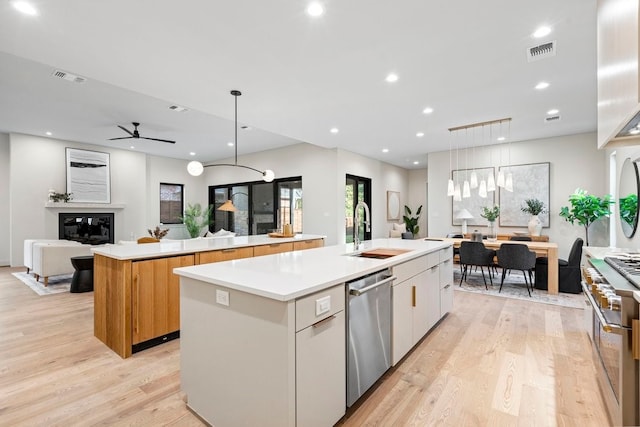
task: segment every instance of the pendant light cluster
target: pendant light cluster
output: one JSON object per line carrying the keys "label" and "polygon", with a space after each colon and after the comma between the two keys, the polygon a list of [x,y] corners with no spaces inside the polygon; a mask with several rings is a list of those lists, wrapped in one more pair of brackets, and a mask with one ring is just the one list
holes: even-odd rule
{"label": "pendant light cluster", "polygon": [[[506,139],[508,142],[508,166],[511,162],[510,155],[510,125],[512,118],[505,118],[449,128],[450,136],[449,145],[449,168],[452,173],[447,185],[447,196],[452,196],[454,201],[460,201],[464,198],[471,198],[471,191],[477,188],[479,197],[486,198],[489,192],[496,190],[496,186],[501,187],[508,191],[513,192],[513,179],[509,168],[505,177],[504,169],[500,169],[497,178],[494,178],[493,168],[486,176],[478,176],[474,166],[472,169],[469,178],[466,169],[462,185],[462,191],[460,191],[460,182],[454,182],[453,178],[452,159],[453,146],[452,139],[455,138],[456,142],[456,169],[458,169],[459,155],[459,133],[465,130],[465,168],[468,169],[468,159],[469,147],[471,144],[472,150],[472,158],[476,159],[475,152],[476,128],[481,128],[481,138],[483,143],[485,136],[485,127],[488,127],[489,141],[493,144],[493,130],[494,126],[499,126],[500,134],[500,141]],[[503,128],[503,122],[508,124],[508,133],[506,137],[502,134]],[[469,129],[472,129],[472,144],[468,143]],[[492,153],[490,150],[490,164],[493,164]]]}

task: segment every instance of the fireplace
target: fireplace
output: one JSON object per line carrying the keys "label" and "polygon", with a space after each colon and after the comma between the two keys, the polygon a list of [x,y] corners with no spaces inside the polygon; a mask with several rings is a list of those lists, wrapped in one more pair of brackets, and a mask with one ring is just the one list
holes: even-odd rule
{"label": "fireplace", "polygon": [[97,245],[109,243],[114,243],[114,213],[59,213],[59,239],[71,240],[80,242],[86,244]]}

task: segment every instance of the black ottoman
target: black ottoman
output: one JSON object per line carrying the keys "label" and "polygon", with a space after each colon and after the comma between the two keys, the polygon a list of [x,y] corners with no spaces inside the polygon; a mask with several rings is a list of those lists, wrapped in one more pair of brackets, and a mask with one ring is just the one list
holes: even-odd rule
{"label": "black ottoman", "polygon": [[77,256],[70,258],[71,264],[75,268],[70,287],[70,292],[74,293],[89,292],[93,291],[93,264],[94,256]]}

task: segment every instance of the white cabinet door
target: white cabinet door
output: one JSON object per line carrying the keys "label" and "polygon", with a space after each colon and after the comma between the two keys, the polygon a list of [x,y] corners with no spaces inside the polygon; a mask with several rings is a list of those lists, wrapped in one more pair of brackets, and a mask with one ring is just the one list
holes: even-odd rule
{"label": "white cabinet door", "polygon": [[411,280],[407,280],[392,287],[392,298],[393,302],[392,319],[392,364],[395,365],[401,360],[414,345],[413,334],[414,287]]}
{"label": "white cabinet door", "polygon": [[443,287],[440,291],[440,305],[441,317],[452,310],[453,306],[453,301],[454,293],[453,284],[449,283]]}
{"label": "white cabinet door", "polygon": [[416,339],[419,339],[441,319],[440,296],[440,266],[435,266],[425,272],[425,277],[424,284],[426,293],[425,302],[423,305],[425,312],[426,324],[425,322],[426,330]]}
{"label": "white cabinet door", "polygon": [[300,331],[296,335],[296,425],[301,426],[326,426],[333,425],[344,415],[346,407],[345,326],[344,311],[340,311],[332,316]]}

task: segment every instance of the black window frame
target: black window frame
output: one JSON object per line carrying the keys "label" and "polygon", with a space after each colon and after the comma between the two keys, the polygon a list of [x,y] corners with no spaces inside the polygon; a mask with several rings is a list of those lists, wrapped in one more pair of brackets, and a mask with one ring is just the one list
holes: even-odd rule
{"label": "black window frame", "polygon": [[[168,183],[160,182],[159,189],[159,222],[162,224],[183,224],[184,206],[184,184],[174,183]],[[168,200],[163,200],[162,196],[162,192],[163,186],[169,186],[180,187],[180,215],[176,218],[172,220],[166,221],[163,217],[163,210],[162,208],[163,202],[171,202]]]}

